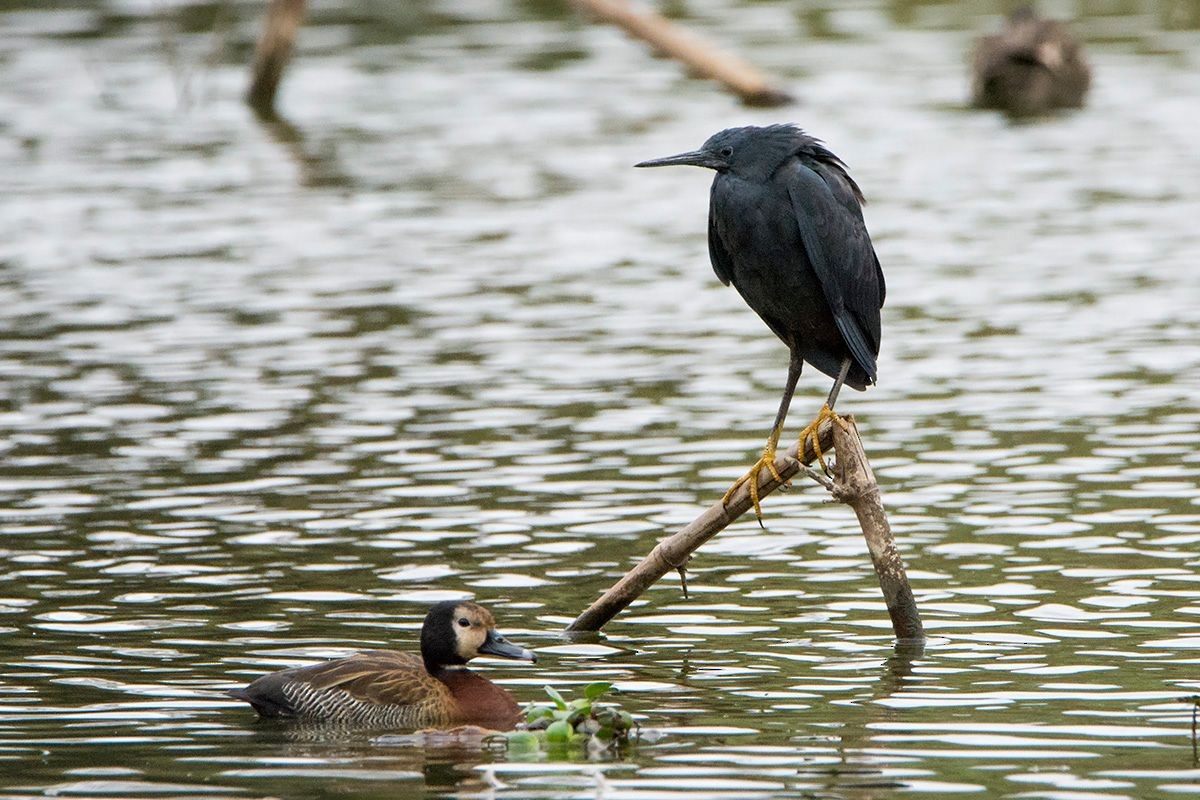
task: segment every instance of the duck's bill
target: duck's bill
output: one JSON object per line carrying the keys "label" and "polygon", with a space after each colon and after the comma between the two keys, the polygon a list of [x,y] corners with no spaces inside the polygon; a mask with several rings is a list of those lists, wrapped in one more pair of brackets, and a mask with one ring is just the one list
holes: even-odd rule
{"label": "duck's bill", "polygon": [[532,651],[509,642],[498,632],[490,630],[482,646],[479,647],[478,653],[504,658],[536,662],[536,656]]}

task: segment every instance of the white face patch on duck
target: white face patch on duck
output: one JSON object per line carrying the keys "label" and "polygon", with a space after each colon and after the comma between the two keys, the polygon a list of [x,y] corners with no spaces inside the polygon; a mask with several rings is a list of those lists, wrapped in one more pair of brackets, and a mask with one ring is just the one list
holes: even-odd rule
{"label": "white face patch on duck", "polygon": [[450,622],[455,638],[455,653],[464,663],[480,655],[536,662],[536,655],[527,649],[511,643],[495,629],[495,623],[491,613],[484,608],[472,603],[464,603],[454,607]]}
{"label": "white face patch on duck", "polygon": [[473,604],[462,604],[455,608],[451,619],[451,623],[455,638],[455,653],[466,662],[480,655],[480,649],[488,639],[488,634],[494,625],[494,620],[486,610]]}

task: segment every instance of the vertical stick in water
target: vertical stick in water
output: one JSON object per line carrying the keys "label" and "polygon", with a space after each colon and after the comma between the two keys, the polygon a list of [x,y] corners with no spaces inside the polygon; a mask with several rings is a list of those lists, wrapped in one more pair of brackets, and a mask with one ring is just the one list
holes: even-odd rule
{"label": "vertical stick in water", "polygon": [[833,436],[837,457],[834,496],[852,507],[858,517],[893,625],[895,635],[900,639],[919,639],[925,636],[913,594],[884,509],[877,484],[866,455],[853,418],[843,418],[845,425],[834,425]]}
{"label": "vertical stick in water", "polygon": [[275,98],[278,87],[290,58],[298,29],[305,16],[305,0],[271,0],[264,26],[256,48],[251,83],[246,96],[247,103],[260,115],[270,117],[275,115]]}

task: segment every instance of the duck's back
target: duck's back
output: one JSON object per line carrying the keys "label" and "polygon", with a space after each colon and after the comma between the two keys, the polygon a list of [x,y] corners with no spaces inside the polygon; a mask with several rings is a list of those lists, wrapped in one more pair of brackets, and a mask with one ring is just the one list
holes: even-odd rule
{"label": "duck's back", "polygon": [[415,728],[449,724],[457,715],[457,704],[449,688],[426,671],[420,658],[410,654],[391,651],[369,651],[345,658],[310,666],[290,669],[262,676],[245,688],[231,691],[231,696],[250,703],[262,717],[301,718],[366,727]]}

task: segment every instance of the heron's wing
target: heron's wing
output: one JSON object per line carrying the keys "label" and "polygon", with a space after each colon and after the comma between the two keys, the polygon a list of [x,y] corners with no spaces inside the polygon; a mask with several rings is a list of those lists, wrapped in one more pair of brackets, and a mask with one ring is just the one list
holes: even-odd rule
{"label": "heron's wing", "polygon": [[735,273],[732,261],[728,251],[720,237],[716,223],[713,208],[714,203],[710,203],[708,230],[708,241],[711,264],[717,276],[725,286],[730,285]]}
{"label": "heron's wing", "polygon": [[788,190],[806,253],[819,280],[839,331],[855,360],[873,383],[877,375],[876,360],[881,336],[880,313],[885,293],[882,272],[864,223],[858,201],[848,180],[836,170],[820,163],[797,160],[786,166]]}

